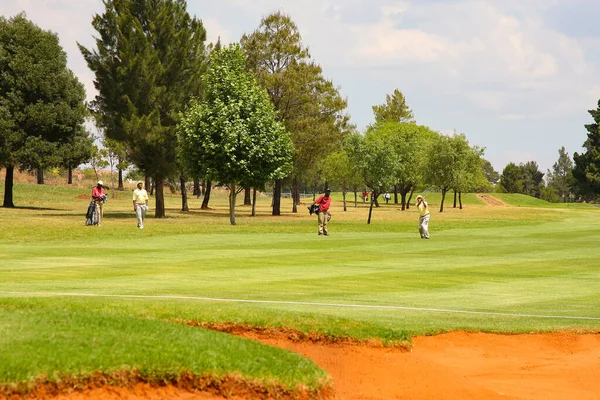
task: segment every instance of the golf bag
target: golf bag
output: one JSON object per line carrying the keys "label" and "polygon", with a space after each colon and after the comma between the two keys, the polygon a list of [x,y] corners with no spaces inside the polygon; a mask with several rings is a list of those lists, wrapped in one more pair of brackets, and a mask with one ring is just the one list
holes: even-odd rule
{"label": "golf bag", "polygon": [[88,226],[93,225],[97,225],[98,223],[98,215],[96,207],[95,201],[91,201],[89,205],[87,210],[86,217],[85,225]]}
{"label": "golf bag", "polygon": [[310,206],[308,206],[309,214],[311,215],[315,214],[319,214],[319,205],[315,203],[314,203]]}

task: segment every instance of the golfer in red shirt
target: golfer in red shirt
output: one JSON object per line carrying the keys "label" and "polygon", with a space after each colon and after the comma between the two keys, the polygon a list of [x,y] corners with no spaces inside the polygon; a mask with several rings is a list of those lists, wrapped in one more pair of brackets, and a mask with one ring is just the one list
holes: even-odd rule
{"label": "golfer in red shirt", "polygon": [[328,236],[327,226],[328,218],[328,212],[331,203],[330,190],[326,189],[323,196],[322,194],[314,203],[319,205],[318,222],[318,234]]}
{"label": "golfer in red shirt", "polygon": [[92,198],[95,203],[96,207],[96,211],[98,216],[98,221],[97,225],[100,226],[103,218],[103,205],[106,200],[106,193],[101,180],[99,180],[96,186],[92,190]]}

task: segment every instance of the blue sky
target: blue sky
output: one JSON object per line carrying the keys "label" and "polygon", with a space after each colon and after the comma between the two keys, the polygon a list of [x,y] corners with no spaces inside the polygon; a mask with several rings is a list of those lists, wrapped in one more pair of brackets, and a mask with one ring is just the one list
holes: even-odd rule
{"label": "blue sky", "polygon": [[[397,0],[188,0],[188,11],[203,20],[210,42],[220,37],[223,43],[237,42],[241,35],[257,28],[262,17],[276,10],[284,11],[296,22],[313,59],[322,66],[325,76],[333,81],[347,99],[352,120],[361,130],[373,120],[371,106],[385,102],[385,96],[397,88],[404,93],[418,123],[443,133],[458,132],[466,134],[471,144],[486,148],[485,155],[499,172],[510,162],[537,161],[543,173],[557,160],[559,147],[565,146],[569,154],[580,152],[587,135],[583,125],[592,122],[587,110],[596,108],[600,97],[600,25],[596,21],[600,12],[600,0]],[[76,40],[87,47],[93,46],[91,18],[104,10],[101,0],[13,0],[0,3],[0,13],[8,17],[22,11],[39,26],[57,33],[69,57],[69,65],[84,83],[90,99],[94,97],[93,74],[87,68],[76,46]]]}

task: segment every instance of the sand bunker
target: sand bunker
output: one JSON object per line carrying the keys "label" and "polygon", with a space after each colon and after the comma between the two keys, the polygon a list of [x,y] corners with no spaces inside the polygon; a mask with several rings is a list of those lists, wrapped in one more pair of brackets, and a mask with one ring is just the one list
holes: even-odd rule
{"label": "sand bunker", "polygon": [[[451,399],[490,400],[498,399],[559,400],[570,399],[587,400],[597,399],[600,393],[600,335],[567,333],[520,335],[503,335],[457,332],[427,337],[415,337],[413,351],[348,344],[331,344],[289,340],[288,336],[249,332],[243,336],[293,351],[312,359],[332,376],[336,390],[335,399],[341,400],[410,399],[430,400]],[[216,395],[183,391],[172,387],[154,388],[139,384],[134,389],[104,388],[54,398],[63,400],[94,399],[100,400],[182,399],[212,400],[225,398]]]}

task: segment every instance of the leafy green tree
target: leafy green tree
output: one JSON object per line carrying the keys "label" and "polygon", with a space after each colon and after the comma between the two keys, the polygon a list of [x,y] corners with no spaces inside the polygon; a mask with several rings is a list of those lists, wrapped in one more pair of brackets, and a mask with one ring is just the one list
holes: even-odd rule
{"label": "leafy green tree", "polygon": [[64,158],[58,150],[63,146],[73,142],[82,129],[86,113],[84,87],[67,67],[67,58],[55,34],[41,29],[26,18],[24,14],[20,14],[10,19],[0,17],[0,166],[6,167],[4,199],[3,207],[14,207],[13,194],[14,166],[24,169],[37,169],[59,165]]}
{"label": "leafy green tree", "polygon": [[540,171],[537,162],[533,161],[528,162],[520,165],[521,173],[521,179],[523,183],[523,191],[522,193],[533,197],[540,198],[541,190],[545,185],[543,179],[544,173]]}
{"label": "leafy green tree", "polygon": [[[301,44],[301,36],[296,25],[289,16],[279,12],[275,12],[262,19],[259,28],[250,34],[244,35],[240,42],[247,56],[247,66],[255,75],[260,85],[267,90],[280,119],[291,134],[294,148],[291,182],[294,201],[292,211],[296,213],[299,200],[299,186],[319,159],[339,150],[340,142],[345,133],[353,128],[348,125],[348,118],[342,112],[348,105],[331,82],[323,77],[321,67],[310,60],[309,51]],[[273,215],[280,215],[280,200],[283,181],[279,180],[275,182],[273,197]]]}
{"label": "leafy green tree", "polygon": [[349,164],[347,168],[349,169],[349,176],[347,181],[348,187],[354,194],[354,206],[356,209],[358,202],[358,193],[363,191],[365,184],[360,170],[360,166],[357,162],[360,154],[360,148],[363,138],[361,134],[357,131],[351,131],[343,140],[342,146],[343,152],[347,154]]}
{"label": "leafy green tree", "polygon": [[486,179],[492,187],[493,186],[497,185],[500,180],[500,174],[496,171],[494,169],[492,165],[488,160],[482,158],[481,162],[482,162],[481,166],[486,178]]}
{"label": "leafy green tree", "polygon": [[108,160],[108,151],[106,148],[102,148],[94,144],[92,147],[92,151],[91,155],[90,164],[95,174],[96,180],[100,180],[100,176],[99,171],[105,168],[110,164]]}
{"label": "leafy green tree", "polygon": [[68,184],[72,184],[72,171],[80,165],[91,160],[93,148],[93,138],[82,126],[81,129],[66,143],[61,146],[59,150],[61,160],[61,165],[67,169],[67,180]]}
{"label": "leafy green tree", "polygon": [[548,170],[546,175],[548,187],[553,189],[558,199],[562,199],[563,203],[570,196],[570,178],[572,175],[573,163],[564,146],[559,150],[559,158],[553,165],[552,171]]}
{"label": "leafy green tree", "polygon": [[503,191],[507,193],[523,193],[524,187],[522,179],[522,172],[520,167],[511,161],[509,164],[507,164],[502,173],[500,179],[500,186]]}
{"label": "leafy green tree", "polygon": [[439,212],[443,212],[444,203],[446,194],[455,184],[455,170],[457,159],[456,149],[453,143],[453,138],[443,135],[437,135],[431,142],[428,154],[428,159],[425,168],[425,182],[440,190],[442,194],[442,198]]}
{"label": "leafy green tree", "polygon": [[128,168],[131,164],[128,158],[127,145],[123,142],[108,138],[105,138],[103,142],[104,147],[108,150],[111,158],[115,161],[114,166],[118,171],[118,183],[117,190],[124,190],[123,177],[123,171]]}
{"label": "leafy green tree", "polygon": [[588,110],[594,121],[594,123],[584,125],[587,131],[587,138],[583,145],[586,151],[580,154],[576,152],[573,154],[574,165],[572,173],[574,179],[572,187],[577,194],[588,200],[596,198],[600,193],[600,101],[599,99],[597,110]]}
{"label": "leafy green tree", "polygon": [[555,203],[561,202],[561,198],[558,194],[557,189],[551,186],[545,186],[541,188],[540,195],[540,199],[550,202]]}
{"label": "leafy green tree", "polygon": [[384,132],[384,134],[389,136],[390,146],[389,151],[393,153],[396,161],[391,166],[394,179],[393,185],[396,193],[400,193],[402,210],[405,210],[408,206],[407,195],[415,190],[416,187],[420,185],[423,180],[427,149],[430,142],[437,134],[426,127],[417,125],[413,123],[387,122],[378,124],[372,128]]}
{"label": "leafy green tree", "polygon": [[262,189],[267,181],[280,178],[289,173],[292,151],[291,139],[283,124],[276,121],[276,113],[266,91],[259,86],[253,76],[245,71],[245,55],[236,44],[211,53],[209,68],[205,80],[205,98],[191,106],[184,115],[178,131],[178,137],[181,156],[188,168],[199,176],[205,173],[212,178],[228,185],[230,192],[229,199],[230,223],[235,226],[235,207],[237,193],[247,185]]}
{"label": "leafy green tree", "polygon": [[386,95],[386,103],[382,105],[377,105],[372,107],[375,117],[375,123],[378,124],[387,122],[410,123],[414,123],[415,121],[413,113],[406,103],[406,100],[402,92],[397,89],[395,89],[392,95]]}
{"label": "leafy green tree", "polygon": [[325,159],[324,163],[326,167],[323,174],[330,187],[335,187],[340,189],[343,197],[344,211],[347,211],[347,204],[346,195],[351,189],[354,193],[355,207],[357,204],[357,194],[358,188],[364,183],[346,149],[342,148],[343,149],[335,153],[331,154]]}
{"label": "leafy green tree", "polygon": [[373,208],[379,196],[386,191],[393,185],[395,178],[394,173],[398,159],[397,155],[390,149],[393,149],[393,137],[384,130],[379,129],[376,127],[370,127],[367,131],[359,147],[357,152],[353,154],[355,158],[353,161],[357,166],[367,187],[373,192],[371,200],[367,224],[371,222]]}
{"label": "leafy green tree", "polygon": [[165,216],[163,187],[166,177],[176,175],[179,170],[176,160],[176,137],[175,130],[179,116],[191,98],[201,94],[201,77],[205,69],[205,45],[206,33],[201,21],[188,15],[186,0],[105,0],[105,14],[94,16],[92,24],[99,34],[96,40],[96,49],[92,51],[80,45],[80,49],[90,68],[95,74],[95,85],[99,92],[92,106],[99,125],[103,128],[107,137],[125,143],[132,162],[155,180],[156,195],[155,217]]}
{"label": "leafy green tree", "polygon": [[457,196],[458,198],[459,209],[463,209],[462,197],[462,193],[474,191],[489,184],[483,168],[484,163],[483,154],[485,149],[474,146],[469,146],[465,137],[458,137],[455,143],[458,158],[454,176],[454,208],[457,208]]}
{"label": "leafy green tree", "polygon": [[517,165],[513,163],[509,163],[505,168],[502,174],[500,184],[503,191],[510,193],[520,193],[539,198],[543,187],[545,186],[543,180],[544,174],[539,169],[538,164],[534,161],[531,161]]}

